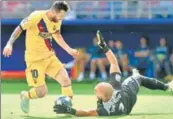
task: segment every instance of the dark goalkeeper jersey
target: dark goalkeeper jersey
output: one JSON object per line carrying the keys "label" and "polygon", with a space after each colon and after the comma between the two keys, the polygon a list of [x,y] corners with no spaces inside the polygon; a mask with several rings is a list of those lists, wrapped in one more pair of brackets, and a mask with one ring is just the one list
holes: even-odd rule
{"label": "dark goalkeeper jersey", "polygon": [[[120,74],[115,74],[115,76],[113,76],[115,79],[110,79],[115,81],[111,81],[111,84],[114,88],[115,89],[113,93],[112,98],[107,102],[102,102],[100,99],[97,103],[97,112],[99,116],[119,115],[126,115],[130,113],[133,107],[136,102],[136,98],[139,87],[135,80],[134,80],[130,77],[125,80],[127,81],[125,81],[121,84],[119,79],[116,79],[117,77],[121,78],[121,76],[116,76]],[[116,87],[113,86],[115,86],[116,84]]]}
{"label": "dark goalkeeper jersey", "polygon": [[131,109],[130,101],[129,97],[126,93],[119,91],[114,91],[114,93],[111,99],[107,102],[101,102],[103,101],[98,102],[97,107],[97,113],[101,116],[116,115],[125,115],[130,113]]}

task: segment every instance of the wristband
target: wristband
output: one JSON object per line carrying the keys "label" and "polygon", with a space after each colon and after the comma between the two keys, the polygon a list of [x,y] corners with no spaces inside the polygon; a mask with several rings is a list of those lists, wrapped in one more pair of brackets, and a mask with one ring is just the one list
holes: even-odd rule
{"label": "wristband", "polygon": [[73,115],[77,114],[76,113],[76,109],[72,108],[71,109],[70,114]]}

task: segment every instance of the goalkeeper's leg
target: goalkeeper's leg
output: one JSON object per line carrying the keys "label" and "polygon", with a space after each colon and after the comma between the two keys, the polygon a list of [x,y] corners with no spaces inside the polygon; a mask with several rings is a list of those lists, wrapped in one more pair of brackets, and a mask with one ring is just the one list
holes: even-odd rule
{"label": "goalkeeper's leg", "polygon": [[140,75],[138,71],[136,69],[132,71],[134,72],[133,73],[132,78],[138,81],[140,85],[152,90],[161,90],[165,91],[168,90],[172,90],[173,88],[173,81],[167,84],[164,83],[156,79],[147,77]]}
{"label": "goalkeeper's leg", "polygon": [[143,76],[140,76],[141,81],[141,85],[147,88],[154,90],[167,90],[168,89],[168,85],[163,83],[163,82],[160,81],[156,79]]}

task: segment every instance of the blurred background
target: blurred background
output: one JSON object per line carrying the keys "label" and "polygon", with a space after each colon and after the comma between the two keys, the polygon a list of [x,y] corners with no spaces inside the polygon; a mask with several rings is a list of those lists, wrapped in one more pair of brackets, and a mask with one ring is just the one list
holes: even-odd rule
{"label": "blurred background", "polygon": [[[66,42],[71,46],[80,50],[80,56],[74,59],[58,46],[57,46],[54,41],[53,46],[59,58],[65,65],[72,79],[76,80],[79,82],[87,79],[90,81],[94,80],[103,81],[109,78],[109,64],[104,54],[101,53],[96,45],[96,41],[95,34],[98,29],[102,31],[109,46],[117,56],[121,68],[122,74],[124,78],[130,75],[131,69],[135,67],[139,69],[142,74],[151,77],[155,77],[159,79],[164,79],[169,80],[173,79],[173,7],[173,0],[142,0],[138,1],[136,0],[124,1],[120,0],[110,1],[80,1],[69,1],[71,8],[71,10],[68,14],[63,22],[62,29],[62,34]],[[40,0],[38,1],[1,1],[1,6],[1,52],[14,29],[20,22],[24,18],[28,16],[32,12],[36,10],[44,10],[49,9],[53,2],[53,1]],[[5,58],[1,55],[2,60],[1,63],[1,73],[2,79],[14,79],[25,78],[25,68],[26,68],[24,60],[25,40],[25,33],[18,38],[14,45],[13,55],[9,58]]]}

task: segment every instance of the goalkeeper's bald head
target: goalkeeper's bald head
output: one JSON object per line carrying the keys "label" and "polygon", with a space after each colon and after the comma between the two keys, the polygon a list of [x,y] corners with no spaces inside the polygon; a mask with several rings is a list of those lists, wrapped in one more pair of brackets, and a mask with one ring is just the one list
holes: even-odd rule
{"label": "goalkeeper's bald head", "polygon": [[111,84],[104,82],[102,82],[98,84],[95,86],[95,93],[98,99],[100,99],[105,102],[109,101],[111,98],[113,94],[114,89],[113,88]]}

